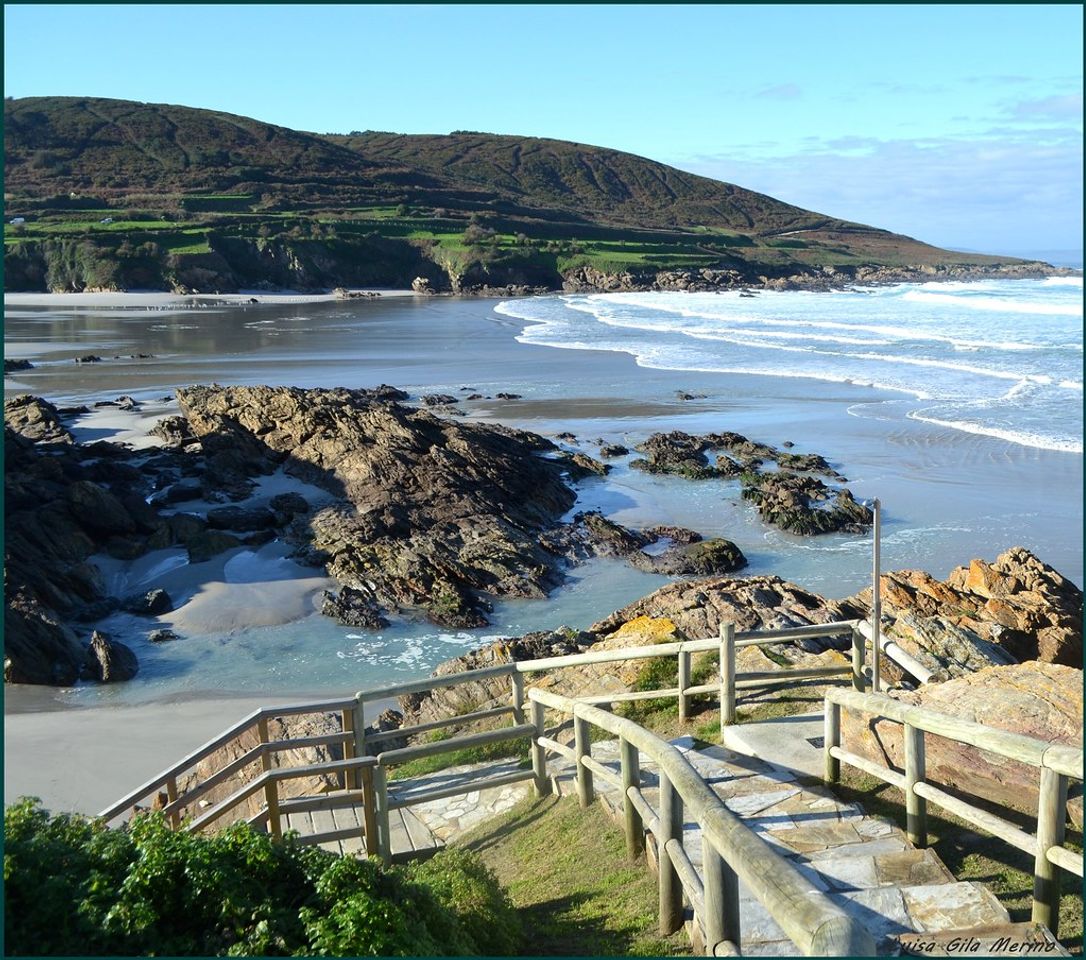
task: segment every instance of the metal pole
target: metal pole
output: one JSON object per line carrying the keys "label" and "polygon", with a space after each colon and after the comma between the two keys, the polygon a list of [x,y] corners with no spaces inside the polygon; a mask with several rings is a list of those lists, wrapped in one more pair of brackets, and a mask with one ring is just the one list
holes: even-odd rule
{"label": "metal pole", "polygon": [[873,574],[871,610],[872,622],[872,691],[879,692],[881,688],[880,678],[881,656],[880,644],[881,634],[881,586],[880,579],[881,519],[881,501],[876,498],[873,502]]}

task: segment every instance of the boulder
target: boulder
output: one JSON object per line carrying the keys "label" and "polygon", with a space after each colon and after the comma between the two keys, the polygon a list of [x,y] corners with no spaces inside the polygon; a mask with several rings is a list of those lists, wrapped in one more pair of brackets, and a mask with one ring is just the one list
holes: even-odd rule
{"label": "boulder", "polygon": [[621,444],[605,444],[600,447],[600,456],[606,458],[613,458],[625,455],[629,453],[628,448]]}
{"label": "boulder", "polygon": [[128,612],[143,616],[156,616],[169,612],[174,608],[169,594],[163,589],[157,588],[146,593],[133,596],[124,601],[124,607]]}
{"label": "boulder", "polygon": [[22,594],[6,597],[4,613],[4,682],[70,686],[78,680],[83,666],[86,652],[73,631],[32,597]]}
{"label": "boulder", "polygon": [[135,653],[125,644],[112,640],[105,634],[94,630],[86,656],[83,674],[84,678],[102,683],[123,682],[131,679],[138,673],[139,665]]}
{"label": "boulder", "polygon": [[369,629],[378,629],[388,626],[388,621],[381,616],[376,600],[371,591],[345,586],[340,591],[338,595],[330,591],[324,591],[321,611],[322,615],[330,617],[344,625]]}
{"label": "boulder", "polygon": [[30,361],[23,359],[4,359],[4,373],[23,371],[33,369],[33,365]]}
{"label": "boulder", "polygon": [[452,395],[444,394],[428,394],[421,397],[424,405],[428,407],[454,404],[459,402],[459,398]]}
{"label": "boulder", "polygon": [[20,435],[35,442],[46,443],[72,443],[73,437],[61,422],[58,410],[54,405],[42,399],[28,394],[24,394],[4,400],[4,424]]}
{"label": "boulder", "polygon": [[169,448],[181,448],[197,442],[186,419],[180,416],[169,416],[158,421],[150,431],[151,435],[163,441],[163,445]]}
{"label": "boulder", "polygon": [[282,526],[296,516],[307,514],[310,509],[309,503],[301,494],[294,492],[287,492],[273,496],[269,502],[270,509],[274,512],[277,525]]}
{"label": "boulder", "polygon": [[178,635],[172,630],[167,628],[153,630],[148,636],[148,641],[152,643],[159,643],[171,641],[179,639]]}
{"label": "boulder", "polygon": [[[969,671],[981,664],[963,657],[961,639],[993,663],[1007,663],[1007,655],[1018,661],[1037,659],[1081,668],[1083,660],[1083,591],[1023,547],[1014,547],[999,555],[992,564],[978,558],[952,572],[943,582],[923,571],[905,570],[884,574],[880,580],[885,631],[923,661],[925,651],[935,656],[954,676],[962,672],[951,667],[956,662]],[[847,616],[865,616],[870,607],[870,589],[841,602]],[[991,652],[995,646],[1003,652],[993,659]]]}
{"label": "boulder", "polygon": [[709,576],[729,573],[746,566],[747,561],[741,550],[732,542],[723,538],[712,538],[703,541],[674,545],[660,554],[652,555],[640,552],[631,556],[630,562],[639,569],[670,576],[680,575]]}
{"label": "boulder", "polygon": [[[990,667],[941,683],[929,683],[914,691],[889,691],[893,699],[959,718],[1051,742],[1081,746],[1083,724],[1082,669],[1034,661],[1028,663]],[[926,775],[932,782],[1035,815],[1040,772],[1036,767],[996,756],[946,738],[926,734]],[[901,725],[887,720],[875,720],[864,714],[842,709],[841,731],[843,748],[901,771],[904,759]],[[1081,824],[1081,806],[1073,805],[1077,816]]]}
{"label": "boulder", "polygon": [[783,471],[764,474],[748,473],[743,476],[742,497],[754,501],[762,519],[788,532],[807,535],[834,532],[864,533],[873,523],[873,513],[868,507],[855,501],[850,491],[845,488],[831,488],[816,477]]}
{"label": "boulder", "polygon": [[214,529],[222,529],[240,532],[251,532],[267,530],[276,526],[276,514],[271,510],[264,507],[243,508],[238,506],[225,506],[208,510],[207,519],[208,526]]}

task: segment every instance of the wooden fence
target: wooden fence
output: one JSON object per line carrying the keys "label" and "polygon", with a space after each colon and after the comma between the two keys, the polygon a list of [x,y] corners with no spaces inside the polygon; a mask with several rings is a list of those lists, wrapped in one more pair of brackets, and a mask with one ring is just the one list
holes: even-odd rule
{"label": "wooden fence", "polygon": [[[827,690],[825,697],[825,778],[829,783],[839,781],[841,761],[848,763],[904,791],[908,836],[917,847],[927,846],[927,805],[929,801],[1035,857],[1032,919],[1058,934],[1060,869],[1083,877],[1083,855],[1064,847],[1069,779],[1083,781],[1083,750],[1079,747],[1048,742],[898,701],[885,695],[837,688]],[[945,738],[1039,768],[1040,779],[1036,834],[1027,833],[1007,820],[951,794],[925,779],[925,733]],[[897,771],[842,748],[840,740],[840,712],[842,707],[903,724],[904,771]]]}
{"label": "wooden fence", "polygon": [[[633,861],[644,849],[646,831],[655,837],[659,861],[658,880],[660,933],[666,935],[676,932],[684,921],[684,894],[703,930],[704,953],[708,956],[738,955],[741,936],[738,881],[743,882],[805,956],[875,956],[874,940],[860,922],[850,917],[730,810],[675,747],[633,722],[587,703],[540,689],[530,689],[535,734],[532,752],[536,791],[541,795],[550,792],[546,755],[554,751],[575,762],[580,805],[589,806],[594,800],[594,776],[609,780],[621,791],[627,852]],[[620,773],[592,759],[590,725],[606,731],[619,739]],[[545,708],[573,717],[576,743],[572,750],[546,735]],[[653,760],[658,768],[659,808],[651,806],[642,787],[641,757]],[[700,826],[702,874],[699,878],[684,843],[684,823],[691,820]]]}

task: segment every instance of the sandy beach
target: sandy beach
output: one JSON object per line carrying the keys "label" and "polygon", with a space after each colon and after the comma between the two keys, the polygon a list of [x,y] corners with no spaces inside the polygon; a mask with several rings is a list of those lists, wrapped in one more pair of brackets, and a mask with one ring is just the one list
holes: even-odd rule
{"label": "sandy beach", "polygon": [[84,308],[129,307],[147,309],[160,309],[191,306],[216,306],[249,304],[255,301],[265,304],[290,305],[345,301],[351,298],[389,298],[420,297],[417,293],[409,289],[350,288],[344,297],[333,291],[314,293],[287,291],[244,290],[234,294],[178,294],[167,292],[88,292],[68,293],[4,292],[4,307],[39,306],[65,309]]}
{"label": "sandy beach", "polygon": [[[59,709],[52,690],[36,688],[9,689],[5,707],[4,805],[26,796],[38,796],[45,807],[55,812],[76,812],[92,816],[194,750],[258,707],[310,701],[304,693],[291,698],[210,698],[93,709]],[[365,705],[367,720],[393,705],[389,701]],[[312,696],[313,701],[333,698],[333,694],[323,693]],[[340,691],[346,697],[354,691]],[[12,701],[20,705],[13,711]]]}

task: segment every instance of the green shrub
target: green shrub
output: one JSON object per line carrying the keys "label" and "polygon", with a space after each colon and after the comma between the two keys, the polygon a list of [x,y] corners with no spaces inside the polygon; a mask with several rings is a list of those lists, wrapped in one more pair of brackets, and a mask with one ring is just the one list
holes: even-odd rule
{"label": "green shrub", "polygon": [[239,823],[211,837],[172,831],[159,814],[142,815],[124,829],[114,830],[80,816],[50,816],[31,799],[7,808],[5,819],[5,941],[7,954],[34,955],[446,955],[512,953],[520,934],[508,897],[474,854],[443,850],[426,863],[403,868],[299,845],[292,835],[279,841]]}

